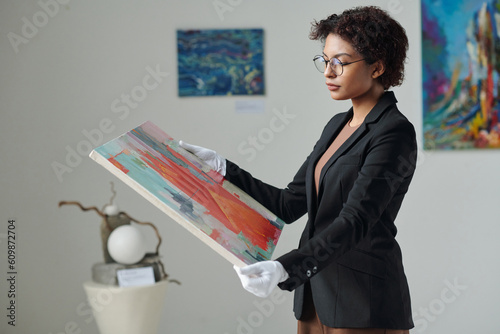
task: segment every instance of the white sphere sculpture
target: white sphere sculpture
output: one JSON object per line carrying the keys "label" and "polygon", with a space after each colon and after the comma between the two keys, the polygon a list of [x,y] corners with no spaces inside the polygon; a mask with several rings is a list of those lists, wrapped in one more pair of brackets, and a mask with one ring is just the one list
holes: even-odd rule
{"label": "white sphere sculpture", "polygon": [[143,259],[146,253],[145,239],[142,234],[135,226],[129,225],[122,225],[113,230],[109,236],[107,245],[110,255],[116,262],[127,265],[133,264],[137,263]]}

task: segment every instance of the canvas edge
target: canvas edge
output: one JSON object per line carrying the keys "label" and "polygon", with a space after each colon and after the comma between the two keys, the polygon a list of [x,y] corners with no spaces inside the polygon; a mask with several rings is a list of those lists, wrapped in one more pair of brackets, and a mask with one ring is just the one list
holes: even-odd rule
{"label": "canvas edge", "polygon": [[187,230],[196,237],[202,241],[224,258],[232,264],[241,267],[248,265],[207,235],[196,228],[190,223],[186,223],[185,218],[162,202],[152,194],[148,190],[121,171],[119,170],[103,156],[94,150],[88,156],[109,171],[151,203]]}

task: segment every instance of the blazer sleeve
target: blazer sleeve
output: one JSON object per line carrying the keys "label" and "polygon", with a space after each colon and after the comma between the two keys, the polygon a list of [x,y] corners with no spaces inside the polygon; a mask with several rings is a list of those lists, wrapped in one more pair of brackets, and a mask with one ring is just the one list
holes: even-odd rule
{"label": "blazer sleeve", "polygon": [[407,190],[415,169],[417,148],[414,129],[410,122],[399,120],[387,121],[382,128],[377,126],[376,132],[365,149],[365,158],[357,177],[338,216],[334,217],[326,228],[301,244],[299,248],[285,254],[277,259],[282,264],[289,274],[289,279],[279,284],[280,288],[288,290],[294,290],[355,246],[364,238],[372,227],[379,222],[383,213],[393,219],[399,209],[399,205],[395,205],[390,202],[394,199],[401,201]]}
{"label": "blazer sleeve", "polygon": [[321,141],[321,139],[329,127],[330,123],[332,123],[339,117],[345,117],[346,113],[341,113],[333,117],[324,128],[319,141],[315,144],[311,153],[299,169],[291,182],[283,189],[278,188],[263,182],[255,178],[249,173],[241,168],[233,162],[226,160],[226,179],[240,188],[288,224],[293,222],[302,217],[307,211],[306,174],[312,154]]}
{"label": "blazer sleeve", "polygon": [[302,165],[290,183],[283,189],[278,188],[263,182],[257,179],[234,163],[228,160],[227,161],[226,173],[225,178],[229,181],[234,184],[247,193],[286,223],[292,223],[304,215],[307,211],[306,191],[305,182],[306,171],[309,159],[309,156]]}

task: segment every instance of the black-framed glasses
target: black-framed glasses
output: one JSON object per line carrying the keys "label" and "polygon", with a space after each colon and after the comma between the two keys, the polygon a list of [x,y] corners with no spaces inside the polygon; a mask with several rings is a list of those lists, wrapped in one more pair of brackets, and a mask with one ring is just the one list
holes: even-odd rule
{"label": "black-framed glasses", "polygon": [[343,73],[343,67],[347,65],[351,64],[365,60],[365,58],[350,62],[342,62],[337,58],[333,58],[329,60],[325,59],[325,57],[321,55],[316,55],[313,59],[315,65],[318,70],[323,74],[326,70],[329,63],[333,73],[337,76],[341,76]]}

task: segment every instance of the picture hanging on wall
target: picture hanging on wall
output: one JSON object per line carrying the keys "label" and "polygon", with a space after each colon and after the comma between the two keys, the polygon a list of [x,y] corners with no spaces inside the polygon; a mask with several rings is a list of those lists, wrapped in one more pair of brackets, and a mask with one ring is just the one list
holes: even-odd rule
{"label": "picture hanging on wall", "polygon": [[500,97],[500,47],[499,31],[500,27],[500,1],[454,0],[422,0],[422,43],[423,119],[424,145],[425,149],[447,150],[456,149],[477,149],[500,148],[500,125],[499,121]]}
{"label": "picture hanging on wall", "polygon": [[177,30],[178,61],[178,92],[180,97],[197,96],[220,96],[243,95],[264,95],[265,90],[264,77],[263,50],[263,29],[226,29],[222,30]]}

